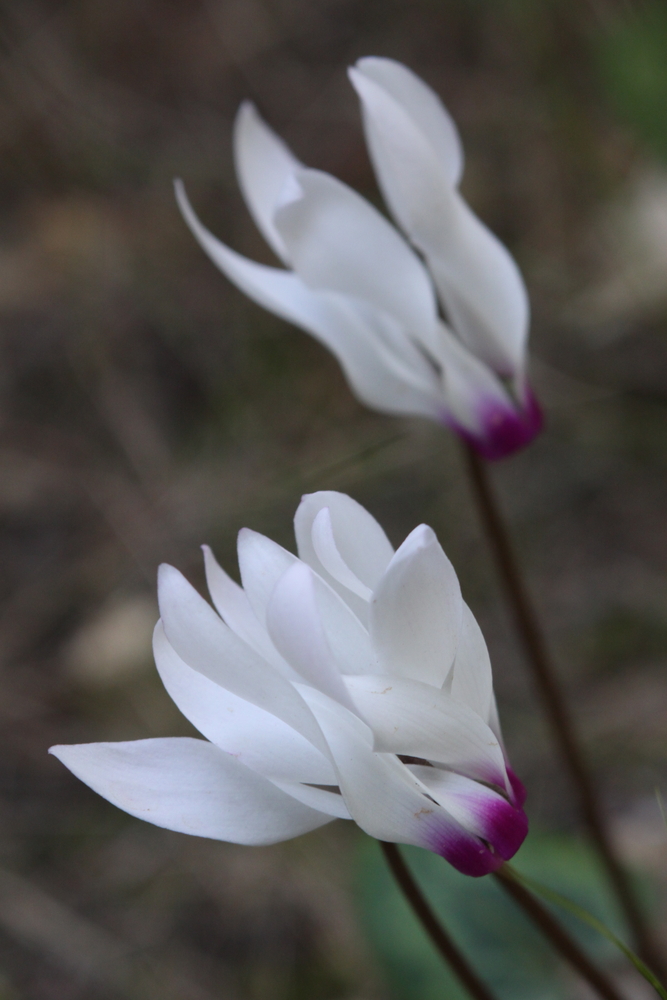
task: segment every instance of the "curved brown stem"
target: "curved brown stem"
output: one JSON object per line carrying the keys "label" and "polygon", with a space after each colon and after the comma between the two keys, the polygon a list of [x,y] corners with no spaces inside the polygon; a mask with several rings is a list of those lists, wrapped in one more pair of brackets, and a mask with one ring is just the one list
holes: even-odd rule
{"label": "curved brown stem", "polygon": [[390,869],[408,902],[435,946],[453,971],[475,1000],[496,1000],[493,993],[481,980],[446,932],[418,887],[402,857],[395,843],[379,842]]}
{"label": "curved brown stem", "polygon": [[637,952],[658,976],[665,977],[664,967],[629,880],[614,851],[595,786],[583,756],[570,712],[564,697],[540,627],[521,575],[511,542],[495,499],[484,463],[469,445],[464,445],[464,455],[482,520],[490,541],[499,573],[505,586],[536,686],[559,748],[579,797],[582,813],[590,834],[606,870],[635,941]]}
{"label": "curved brown stem", "polygon": [[508,866],[503,866],[493,874],[502,887],[515,901],[538,927],[564,959],[606,1000],[622,1000],[621,996],[608,978],[588,957],[578,944],[563,927],[531,892],[515,878]]}

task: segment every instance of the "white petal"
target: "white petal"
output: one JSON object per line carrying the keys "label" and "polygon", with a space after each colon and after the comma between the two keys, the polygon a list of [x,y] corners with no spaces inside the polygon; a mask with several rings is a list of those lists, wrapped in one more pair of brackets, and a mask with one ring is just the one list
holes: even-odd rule
{"label": "white petal", "polygon": [[397,319],[407,331],[428,346],[432,343],[437,310],[432,284],[422,263],[397,231],[373,206],[345,184],[323,172],[303,169],[296,178],[303,193],[276,212],[275,223],[286,244],[294,270],[310,288],[338,292],[364,300]]}
{"label": "white petal", "polygon": [[248,207],[259,229],[278,256],[285,262],[289,257],[283,240],[274,224],[274,214],[294,179],[295,174],[302,166],[285,144],[266,124],[250,102],[243,102],[237,114],[234,130],[234,156],[238,180]]}
{"label": "white petal", "polygon": [[504,246],[479,219],[458,194],[454,192],[447,235],[442,235],[439,241],[423,249],[440,297],[452,325],[465,344],[481,359],[503,376],[513,378],[524,374],[526,362],[526,345],[529,322],[529,302],[522,276],[514,260]]}
{"label": "white petal", "polygon": [[186,664],[168,642],[161,620],[155,628],[153,645],[156,665],[166,690],[184,716],[209,740],[247,766],[270,779],[319,784],[335,784],[337,780],[330,761],[299,733],[273,714],[237,696]]}
{"label": "white petal", "polygon": [[203,548],[207,583],[214,606],[223,619],[238,636],[272,665],[290,679],[295,679],[296,675],[272,644],[264,627],[258,620],[244,591],[223,569],[218,563],[210,548],[204,544]]}
{"label": "white petal", "polygon": [[441,408],[440,391],[435,374],[429,370],[428,364],[406,337],[397,333],[394,320],[370,306],[338,293],[324,293],[311,290],[294,273],[255,263],[234,252],[218,240],[199,222],[190,205],[181,184],[177,182],[176,193],[179,206],[187,224],[202,247],[219,269],[248,296],[261,306],[312,334],[336,356],[354,392],[363,403],[382,412],[419,415],[438,420]]}
{"label": "white petal", "polygon": [[340,793],[304,784],[297,784],[293,782],[274,781],[277,787],[294,797],[300,802],[332,817],[348,820],[352,818],[343,798]]}
{"label": "white petal", "polygon": [[364,585],[343,559],[337,547],[329,508],[325,507],[320,510],[313,521],[311,534],[313,547],[318,560],[330,576],[338,583],[342,585],[343,591],[348,590],[367,603],[372,595],[372,589]]}
{"label": "white petal", "polygon": [[326,507],[329,511],[335,546],[345,564],[362,585],[372,591],[377,586],[395,551],[381,526],[361,505],[347,495],[333,491],[320,491],[303,497],[295,516],[295,531],[299,555],[306,562],[334,588],[365,624],[368,619],[368,601],[360,598],[330,573],[316,552],[313,540],[313,525],[320,511]]}
{"label": "white petal", "polygon": [[[318,610],[328,643],[340,670],[345,673],[359,673],[380,672],[377,664],[368,633],[354,614],[333,589],[321,577],[315,576],[314,582]],[[296,557],[269,539],[248,529],[243,529],[239,534],[238,552],[240,568],[245,590],[260,621],[266,622],[266,610],[274,590],[280,578],[296,561]]]}
{"label": "white petal", "polygon": [[374,753],[372,749],[372,735],[368,727],[350,711],[313,689],[303,692],[311,705],[330,744],[340,779],[341,790],[353,818],[366,832],[379,839],[424,845],[429,836],[423,828],[428,828],[432,813],[426,809],[420,814],[421,809],[430,805],[419,784],[394,755]]}
{"label": "white petal", "polygon": [[471,708],[430,685],[401,679],[368,676],[346,678],[346,684],[357,709],[373,730],[375,751],[417,757],[442,764],[470,777],[508,788],[503,752],[492,730]]}
{"label": "white petal", "polygon": [[352,709],[352,704],[340,672],[328,643],[316,603],[313,571],[304,563],[297,561],[282,576],[275,587],[267,609],[267,626],[273,643],[287,661],[301,676],[304,680]]}
{"label": "white petal", "polygon": [[453,670],[452,680],[450,689],[452,697],[466,704],[486,722],[489,723],[493,697],[493,688],[491,662],[485,640],[477,621],[468,606],[463,603],[462,624]]}
{"label": "white petal", "polygon": [[462,601],[458,580],[452,565],[439,544],[433,530],[422,524],[412,532],[396,552],[373,596],[370,613],[370,629],[372,640],[384,672],[392,676],[410,678],[441,687],[453,664],[460,630]]}
{"label": "white petal", "polygon": [[[398,319],[365,300],[344,296],[345,300],[352,304],[377,351],[386,359],[386,363],[416,389],[428,393],[437,387],[437,368],[431,356],[437,347],[438,336],[437,332],[438,320],[430,327],[428,344],[420,344],[417,338],[412,336],[413,331],[405,327]],[[330,297],[339,293],[329,293]]]}
{"label": "white petal", "polygon": [[508,251],[471,211],[451,182],[451,173],[423,128],[423,117],[414,115],[411,103],[403,103],[388,89],[367,74],[352,70],[351,77],[362,103],[367,141],[379,183],[394,216],[426,258],[440,297],[458,335],[478,356],[504,375],[511,376],[523,370],[528,323],[528,299],[523,281],[516,265]]}
{"label": "white petal", "polygon": [[118,743],[104,743],[53,747],[50,751],[91,788],[117,806],[136,817],[175,831],[248,845],[272,844],[298,836],[330,821],[330,817],[297,802],[263,778],[208,742],[187,738],[164,738]]}
{"label": "white petal", "polygon": [[265,629],[266,627],[266,611],[273,592],[278,581],[291,566],[297,561],[297,557],[264,535],[244,527],[238,533],[238,557],[240,573],[244,589],[255,615]]}
{"label": "white petal", "polygon": [[425,785],[394,755],[377,753],[372,751],[372,735],[368,727],[352,713],[320,692],[310,688],[303,692],[316,715],[329,743],[339,775],[341,790],[350,813],[357,824],[370,835],[382,840],[419,845],[442,854],[454,865],[472,875],[482,875],[499,866],[500,860],[495,858],[480,840],[469,832],[430,796]]}
{"label": "white petal", "polygon": [[417,244],[437,245],[454,211],[452,197],[455,189],[451,179],[451,162],[441,160],[436,150],[420,126],[420,121],[385,86],[359,70],[351,69],[348,74],[362,102],[362,114],[367,143],[379,185],[392,213],[402,227]]}
{"label": "white petal", "polygon": [[488,724],[490,728],[496,736],[503,750],[506,760],[509,758],[503,740],[498,711],[497,704],[494,692],[492,690],[491,702],[489,712]]}
{"label": "white petal", "polygon": [[392,59],[377,57],[366,57],[357,61],[355,68],[348,71],[354,86],[358,75],[368,78],[384,89],[407,114],[431,145],[445,175],[451,185],[458,185],[463,169],[463,150],[456,125],[437,94],[406,66]]}
{"label": "white petal", "polygon": [[439,347],[435,356],[442,368],[446,404],[456,423],[474,435],[483,435],[486,431],[484,419],[486,411],[492,406],[515,413],[516,409],[501,381],[490,368],[457,340],[445,323],[440,323],[438,329]]}
{"label": "white petal", "polygon": [[292,685],[238,637],[231,630],[176,569],[162,564],[158,578],[158,599],[165,632],[170,644],[188,665],[240,697],[277,716],[300,733],[324,753],[328,754],[326,744],[312,714]]}

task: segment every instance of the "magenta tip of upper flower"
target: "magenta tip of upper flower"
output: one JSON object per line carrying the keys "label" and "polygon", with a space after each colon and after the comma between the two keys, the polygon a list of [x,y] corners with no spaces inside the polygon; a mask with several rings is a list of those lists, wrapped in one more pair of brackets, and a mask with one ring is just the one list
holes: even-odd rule
{"label": "magenta tip of upper flower", "polygon": [[495,400],[481,407],[481,419],[484,429],[484,433],[476,434],[449,418],[446,422],[484,458],[493,461],[506,457],[527,445],[541,431],[544,420],[541,408],[532,391],[527,389],[523,409],[504,407]]}

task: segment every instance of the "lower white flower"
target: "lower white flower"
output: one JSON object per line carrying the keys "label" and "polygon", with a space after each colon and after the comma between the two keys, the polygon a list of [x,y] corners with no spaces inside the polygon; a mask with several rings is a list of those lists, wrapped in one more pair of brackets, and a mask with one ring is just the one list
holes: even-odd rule
{"label": "lower white flower", "polygon": [[206,739],[172,738],[54,747],[50,751],[91,788],[128,813],[168,829],[243,844],[271,844],[303,834],[337,818],[352,819],[370,835],[383,840],[418,845],[439,853],[463,873],[478,877],[494,870],[514,854],[527,834],[522,787],[508,766],[498,726],[488,652],[478,624],[462,599],[456,574],[431,529],[422,524],[394,551],[381,527],[359,504],[341,493],[322,492],[305,496],[294,519],[300,559],[260,534],[244,528],[239,535],[238,554],[243,587],[236,584],[204,548],[208,585],[217,614],[176,569],[162,565],[159,576],[160,619],[154,633],[155,662],[168,694]]}

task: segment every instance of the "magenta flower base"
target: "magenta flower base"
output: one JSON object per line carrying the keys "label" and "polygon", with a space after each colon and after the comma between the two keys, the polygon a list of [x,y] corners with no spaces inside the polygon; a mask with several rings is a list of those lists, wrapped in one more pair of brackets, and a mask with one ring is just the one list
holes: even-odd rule
{"label": "magenta flower base", "polygon": [[528,820],[524,812],[505,802],[496,804],[481,811],[479,816],[480,824],[484,828],[484,842],[463,829],[450,826],[435,833],[428,846],[430,850],[440,855],[461,873],[473,877],[480,877],[494,872],[505,862],[514,856],[522,844],[528,832]]}
{"label": "magenta flower base", "polygon": [[484,434],[474,434],[454,421],[449,416],[443,421],[476,450],[481,456],[490,461],[498,460],[508,456],[524,447],[539,433],[543,425],[543,413],[533,393],[528,389],[524,408],[520,410],[501,406],[496,399],[480,406],[482,424],[484,428]]}

